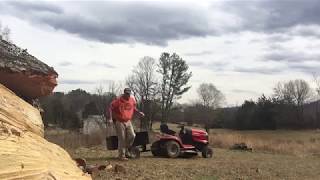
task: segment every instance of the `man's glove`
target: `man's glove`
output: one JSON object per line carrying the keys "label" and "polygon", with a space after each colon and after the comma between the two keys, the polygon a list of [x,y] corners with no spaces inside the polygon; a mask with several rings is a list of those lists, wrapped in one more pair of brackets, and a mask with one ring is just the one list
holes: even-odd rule
{"label": "man's glove", "polygon": [[140,116],[143,117],[146,115],[142,112],[139,112]]}
{"label": "man's glove", "polygon": [[113,122],[112,118],[108,119],[107,122],[108,124],[113,123]]}

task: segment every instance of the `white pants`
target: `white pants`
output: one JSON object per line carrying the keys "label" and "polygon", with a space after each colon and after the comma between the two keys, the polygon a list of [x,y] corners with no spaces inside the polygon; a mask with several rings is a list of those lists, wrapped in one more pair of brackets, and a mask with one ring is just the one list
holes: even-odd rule
{"label": "white pants", "polygon": [[134,141],[135,137],[135,135],[133,127],[131,121],[125,122],[121,122],[117,120],[116,119],[115,128],[116,126],[116,131],[118,138],[118,146],[119,156],[120,158],[124,157],[125,153],[129,150],[127,149],[131,147]]}

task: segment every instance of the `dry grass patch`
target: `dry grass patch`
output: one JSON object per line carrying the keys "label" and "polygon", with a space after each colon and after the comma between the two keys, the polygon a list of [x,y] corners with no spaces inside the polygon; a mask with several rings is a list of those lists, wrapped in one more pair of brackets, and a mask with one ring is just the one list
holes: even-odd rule
{"label": "dry grass patch", "polygon": [[245,143],[255,151],[267,152],[276,153],[291,154],[300,156],[313,155],[319,155],[320,143],[320,133],[317,131],[310,131],[312,130],[304,131],[292,131],[288,130],[270,131],[241,131],[223,130],[212,130],[212,133],[210,135],[210,142],[214,147],[225,148],[229,148],[237,143]]}
{"label": "dry grass patch", "polygon": [[106,136],[105,133],[98,132],[90,135],[81,134],[81,133],[75,131],[61,130],[55,130],[53,131],[46,131],[45,134],[45,139],[62,147],[67,150],[71,150],[76,149],[80,147],[91,147],[99,145],[105,145],[105,140]]}
{"label": "dry grass patch", "polygon": [[[300,156],[320,156],[320,130],[304,130],[300,131],[288,130],[280,130],[270,131],[266,130],[254,131],[242,131],[222,129],[211,129],[210,134],[210,144],[215,148],[221,148],[228,149],[237,143],[245,143],[254,151],[270,153],[275,153],[288,154]],[[45,131],[45,138],[54,143],[59,145],[68,150],[71,149],[75,149],[81,147],[90,147],[98,145],[102,145],[105,146],[105,133],[97,132],[96,134],[86,135],[74,131],[61,130],[57,131]],[[154,123],[154,132],[159,132],[160,123]],[[172,129],[178,132],[177,124],[169,124],[170,129]],[[151,143],[155,140],[153,132],[149,134]],[[202,129],[199,127],[189,127],[192,128]]]}

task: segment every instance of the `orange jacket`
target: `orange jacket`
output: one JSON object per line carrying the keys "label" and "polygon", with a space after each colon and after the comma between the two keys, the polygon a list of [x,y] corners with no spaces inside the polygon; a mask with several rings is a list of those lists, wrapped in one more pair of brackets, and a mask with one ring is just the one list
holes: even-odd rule
{"label": "orange jacket", "polygon": [[112,113],[113,118],[121,122],[126,122],[131,120],[133,116],[135,111],[137,111],[136,106],[136,102],[135,98],[131,96],[128,100],[125,99],[121,96],[111,102],[111,106],[110,107],[109,112],[113,112]]}

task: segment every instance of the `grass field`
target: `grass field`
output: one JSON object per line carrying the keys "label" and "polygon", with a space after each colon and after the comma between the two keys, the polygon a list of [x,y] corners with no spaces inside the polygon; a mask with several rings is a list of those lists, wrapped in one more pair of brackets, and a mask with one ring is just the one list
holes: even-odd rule
{"label": "grass field", "polygon": [[[316,130],[293,131],[289,130],[265,131],[239,131],[220,129],[214,129],[210,131],[210,141],[211,145],[214,149],[214,157],[210,159],[205,159],[200,156],[188,159],[184,158],[173,159],[161,158],[155,158],[149,153],[142,153],[142,158],[135,160],[131,160],[127,162],[121,162],[116,160],[117,151],[107,151],[104,145],[89,147],[86,148],[77,146],[68,147],[68,144],[62,144],[70,153],[74,158],[79,157],[85,158],[91,164],[105,164],[107,160],[112,166],[119,165],[124,166],[125,172],[102,171],[93,179],[200,179],[254,179],[320,179],[320,132]],[[253,148],[253,152],[230,150],[229,149],[233,144],[243,142]],[[171,124],[169,127],[177,131],[177,125]],[[70,132],[65,134],[70,137]],[[93,146],[92,140],[88,140]],[[159,130],[155,128],[156,133]],[[64,139],[65,143],[69,141]],[[54,142],[58,144],[63,142]]]}
{"label": "grass field", "polygon": [[293,155],[273,154],[254,152],[253,153],[249,152],[233,151],[224,149],[216,148],[214,156],[212,159],[204,159],[199,156],[194,158],[186,159],[181,158],[177,159],[157,158],[153,157],[150,153],[143,153],[141,158],[136,160],[131,160],[127,162],[121,162],[114,158],[118,154],[114,151],[108,151],[103,147],[97,147],[93,148],[81,148],[72,153],[72,157],[81,157],[86,158],[89,163],[94,164],[103,164],[107,161],[113,165],[120,165],[124,167],[125,171],[116,173],[112,170],[106,171],[102,171],[94,176],[95,180],[110,179],[196,179],[213,179],[250,179],[254,180],[259,179],[320,179],[320,157],[298,157]]}
{"label": "grass field", "polygon": [[210,142],[214,147],[227,148],[231,147],[234,143],[238,143],[243,142],[252,147],[254,151],[278,154],[289,154],[298,156],[302,157],[307,156],[320,156],[320,131],[314,130],[295,131],[291,130],[264,131],[243,131],[221,130],[214,130],[210,135]]}

